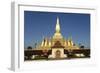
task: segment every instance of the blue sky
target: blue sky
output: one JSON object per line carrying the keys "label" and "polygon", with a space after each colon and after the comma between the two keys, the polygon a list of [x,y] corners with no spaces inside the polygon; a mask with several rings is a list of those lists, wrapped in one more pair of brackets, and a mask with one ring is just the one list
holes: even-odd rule
{"label": "blue sky", "polygon": [[90,47],[90,14],[86,14],[72,13],[66,13],[50,12],[44,12],[24,11],[24,43],[25,47],[24,45],[25,49],[27,46],[32,46],[33,48],[35,43],[40,43],[43,39],[43,37],[52,37],[54,35],[56,23],[57,17],[59,17],[61,29],[61,32],[64,38],[68,39],[68,37],[72,37],[72,39],[75,44],[79,44],[80,43],[87,47]]}

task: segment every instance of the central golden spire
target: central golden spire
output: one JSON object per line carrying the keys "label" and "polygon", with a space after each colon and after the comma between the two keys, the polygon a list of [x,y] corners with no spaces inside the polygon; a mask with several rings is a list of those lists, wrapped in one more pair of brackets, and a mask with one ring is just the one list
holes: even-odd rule
{"label": "central golden spire", "polygon": [[56,33],[60,33],[60,29],[59,18],[57,17],[56,29]]}
{"label": "central golden spire", "polygon": [[53,38],[56,39],[61,39],[62,37],[60,30],[60,24],[58,16],[57,19],[55,31]]}

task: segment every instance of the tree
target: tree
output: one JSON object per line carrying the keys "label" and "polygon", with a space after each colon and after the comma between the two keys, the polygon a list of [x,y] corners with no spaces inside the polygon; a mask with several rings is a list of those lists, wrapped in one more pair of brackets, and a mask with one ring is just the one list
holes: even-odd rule
{"label": "tree", "polygon": [[80,48],[83,49],[84,49],[84,45],[81,45]]}
{"label": "tree", "polygon": [[30,46],[28,46],[27,49],[32,49],[32,47]]}
{"label": "tree", "polygon": [[79,42],[79,47],[82,49],[84,49],[85,46],[80,43]]}

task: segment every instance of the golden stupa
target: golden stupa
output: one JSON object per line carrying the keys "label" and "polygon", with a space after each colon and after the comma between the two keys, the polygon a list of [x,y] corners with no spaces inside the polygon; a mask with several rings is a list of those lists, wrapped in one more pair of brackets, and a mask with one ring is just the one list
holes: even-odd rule
{"label": "golden stupa", "polygon": [[59,18],[57,17],[56,27],[55,28],[55,32],[53,36],[54,37],[48,38],[43,38],[43,40],[40,45],[37,46],[38,49],[45,50],[49,50],[53,48],[61,48],[69,50],[70,49],[79,49],[79,47],[75,45],[74,44],[71,38],[69,39],[64,38],[61,33],[60,22],[59,23]]}
{"label": "golden stupa", "polygon": [[34,48],[30,50],[26,49],[28,50],[25,50],[25,60],[30,59],[28,60],[34,59],[38,57],[38,59],[41,57],[45,57],[49,59],[58,59],[73,58],[86,57],[90,57],[90,49],[80,49],[80,47],[74,44],[76,43],[73,42],[71,37],[67,39],[62,36],[61,31],[59,18],[57,16],[56,28],[55,26],[55,31],[54,35],[50,38],[43,38],[43,39],[40,44],[39,44]]}

